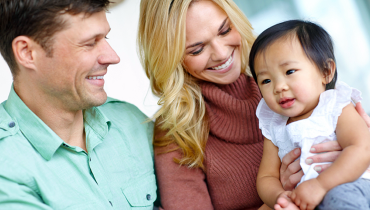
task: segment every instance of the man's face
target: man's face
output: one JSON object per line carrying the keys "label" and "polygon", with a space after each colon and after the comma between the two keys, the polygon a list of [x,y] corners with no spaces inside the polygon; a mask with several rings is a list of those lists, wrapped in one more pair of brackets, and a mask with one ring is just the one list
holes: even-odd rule
{"label": "man's face", "polygon": [[111,64],[115,64],[119,62],[119,58],[115,52],[106,41],[106,37],[111,28],[107,21],[105,11],[89,15],[84,14],[74,15],[65,14],[66,28],[53,36],[52,57],[47,57],[46,53],[36,59],[36,63],[38,71],[38,75],[36,76],[37,86],[47,101],[57,105],[66,110],[71,111],[75,111],[101,105],[106,101],[107,95],[103,88],[104,86],[104,76],[107,72],[107,67]]}

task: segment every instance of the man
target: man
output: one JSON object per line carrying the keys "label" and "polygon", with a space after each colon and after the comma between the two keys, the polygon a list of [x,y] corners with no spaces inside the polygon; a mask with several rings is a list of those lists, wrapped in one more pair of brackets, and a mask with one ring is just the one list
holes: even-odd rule
{"label": "man", "polygon": [[152,135],[152,123],[142,123],[147,119],[134,105],[108,98],[103,88],[108,65],[119,63],[119,58],[107,42],[105,38],[110,30],[105,13],[110,2],[106,0],[1,0],[0,5],[0,51],[11,69],[14,80],[8,99],[0,105],[0,209],[130,209],[136,207],[140,209],[153,209],[153,202],[156,198],[156,186],[153,166]]}

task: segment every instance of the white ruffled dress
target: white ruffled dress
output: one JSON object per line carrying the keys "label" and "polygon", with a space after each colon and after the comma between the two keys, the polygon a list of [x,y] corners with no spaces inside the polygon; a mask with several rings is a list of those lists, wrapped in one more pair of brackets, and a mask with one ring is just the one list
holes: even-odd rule
{"label": "white ruffled dress", "polygon": [[[317,164],[307,165],[304,160],[314,154],[309,152],[312,145],[318,144],[323,142],[336,140],[336,136],[335,132],[338,118],[342,113],[342,109],[352,101],[357,102],[361,100],[361,92],[356,89],[352,88],[343,82],[337,82],[335,89],[328,90],[322,93],[320,96],[319,102],[310,117],[286,125],[289,118],[274,112],[269,108],[263,98],[257,107],[256,114],[259,120],[259,127],[262,131],[263,135],[279,148],[278,154],[281,161],[287,153],[296,148],[301,148],[301,153],[300,164],[304,173],[300,183],[307,180],[317,177],[318,173],[313,169]],[[370,179],[370,172],[366,172],[360,177]]]}

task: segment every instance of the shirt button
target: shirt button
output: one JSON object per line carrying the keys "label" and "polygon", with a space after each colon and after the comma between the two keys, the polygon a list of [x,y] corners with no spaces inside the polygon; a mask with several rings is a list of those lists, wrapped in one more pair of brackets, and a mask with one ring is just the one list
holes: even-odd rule
{"label": "shirt button", "polygon": [[111,201],[110,200],[109,202],[112,207],[113,205]]}
{"label": "shirt button", "polygon": [[151,200],[151,195],[149,194],[147,194],[146,197],[147,200]]}
{"label": "shirt button", "polygon": [[7,125],[11,128],[13,128],[15,126],[15,122],[13,121],[12,121]]}

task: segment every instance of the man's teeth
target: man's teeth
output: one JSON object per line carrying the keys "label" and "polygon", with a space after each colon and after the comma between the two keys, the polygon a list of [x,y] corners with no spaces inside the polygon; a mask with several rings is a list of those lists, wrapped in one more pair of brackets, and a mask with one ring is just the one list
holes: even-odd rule
{"label": "man's teeth", "polygon": [[214,70],[217,70],[224,69],[228,67],[229,67],[232,62],[232,57],[231,55],[227,62],[219,66],[211,68]]}
{"label": "man's teeth", "polygon": [[105,77],[103,76],[94,76],[90,77],[86,77],[91,80],[102,79]]}

